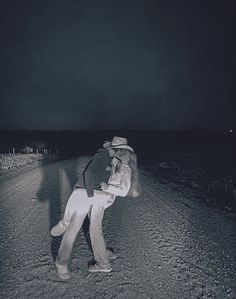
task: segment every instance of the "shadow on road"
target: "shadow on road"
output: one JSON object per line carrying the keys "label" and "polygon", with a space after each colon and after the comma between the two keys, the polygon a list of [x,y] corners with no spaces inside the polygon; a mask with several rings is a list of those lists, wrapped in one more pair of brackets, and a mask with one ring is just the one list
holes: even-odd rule
{"label": "shadow on road", "polygon": [[[81,174],[89,158],[90,157],[85,156],[78,158],[63,160],[52,164],[42,168],[42,173],[43,179],[40,188],[38,192],[38,197],[39,201],[43,202],[48,201],[49,205],[48,209],[49,225],[49,230],[61,220],[65,211],[65,207],[71,193],[78,178]],[[61,241],[62,236],[58,237],[52,237],[51,244],[51,254],[54,260],[57,256]],[[89,219],[87,216],[82,227],[84,235],[86,239],[89,248],[91,251],[91,243],[89,235]]]}
{"label": "shadow on road", "polygon": [[[56,163],[53,163],[45,167],[42,167],[42,177],[43,177],[40,188],[38,192],[38,197],[39,201],[43,202],[48,201],[49,205],[48,208],[49,226],[49,230],[58,223],[58,222],[63,216],[64,211],[64,207],[72,191],[74,185],[77,179],[76,170],[76,159],[71,160],[63,160]],[[52,238],[51,243],[51,253],[54,260],[56,256],[60,245],[61,237],[56,238]]]}

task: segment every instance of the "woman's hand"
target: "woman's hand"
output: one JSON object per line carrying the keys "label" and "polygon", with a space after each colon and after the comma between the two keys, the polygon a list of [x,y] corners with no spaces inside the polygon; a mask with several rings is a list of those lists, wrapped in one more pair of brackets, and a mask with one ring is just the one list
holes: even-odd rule
{"label": "woman's hand", "polygon": [[106,191],[108,188],[108,184],[104,182],[101,182],[100,185],[101,185],[101,189],[104,191]]}

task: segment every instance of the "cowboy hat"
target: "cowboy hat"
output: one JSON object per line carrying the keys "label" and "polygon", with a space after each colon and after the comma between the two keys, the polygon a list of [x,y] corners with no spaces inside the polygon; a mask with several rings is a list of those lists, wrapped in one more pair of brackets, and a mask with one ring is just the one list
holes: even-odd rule
{"label": "cowboy hat", "polygon": [[133,147],[128,146],[127,138],[120,137],[114,136],[112,140],[113,141],[105,141],[103,145],[103,147],[108,149],[111,148],[121,148],[129,150],[133,152],[135,151],[131,148]]}

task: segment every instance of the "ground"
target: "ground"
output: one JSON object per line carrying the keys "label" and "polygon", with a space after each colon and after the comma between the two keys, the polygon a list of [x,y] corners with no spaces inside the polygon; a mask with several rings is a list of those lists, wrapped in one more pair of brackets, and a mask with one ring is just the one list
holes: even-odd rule
{"label": "ground", "polygon": [[[54,261],[61,238],[51,238],[49,229],[60,219],[80,168],[86,162],[87,156],[65,160],[57,161],[21,172],[0,176],[0,195],[1,203],[0,216],[1,222],[0,239],[1,263],[0,282],[1,298],[168,298],[236,298],[235,283],[236,262],[235,255],[236,236],[235,231],[235,214],[221,208],[209,206],[203,203],[199,190],[184,184],[177,188],[176,182],[154,175],[153,166],[142,160],[140,177],[143,193],[139,198],[117,198],[114,204],[106,211],[104,219],[104,234],[107,246],[113,249],[117,257],[112,263],[113,271],[107,274],[103,273],[91,274],[87,273],[87,263],[92,259],[92,255],[82,231],[78,236],[73,249],[70,267],[75,276],[67,283],[55,281]],[[163,160],[159,166],[164,169],[172,164]]]}

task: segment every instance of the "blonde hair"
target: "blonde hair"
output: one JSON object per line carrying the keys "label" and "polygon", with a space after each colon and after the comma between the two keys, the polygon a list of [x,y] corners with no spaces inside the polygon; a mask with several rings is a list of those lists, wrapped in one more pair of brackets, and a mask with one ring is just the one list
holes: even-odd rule
{"label": "blonde hair", "polygon": [[128,163],[131,169],[131,185],[130,189],[128,193],[128,196],[135,197],[139,197],[137,196],[141,195],[141,187],[139,181],[139,175],[137,163],[137,155],[133,152],[130,151],[130,158],[129,163]]}

